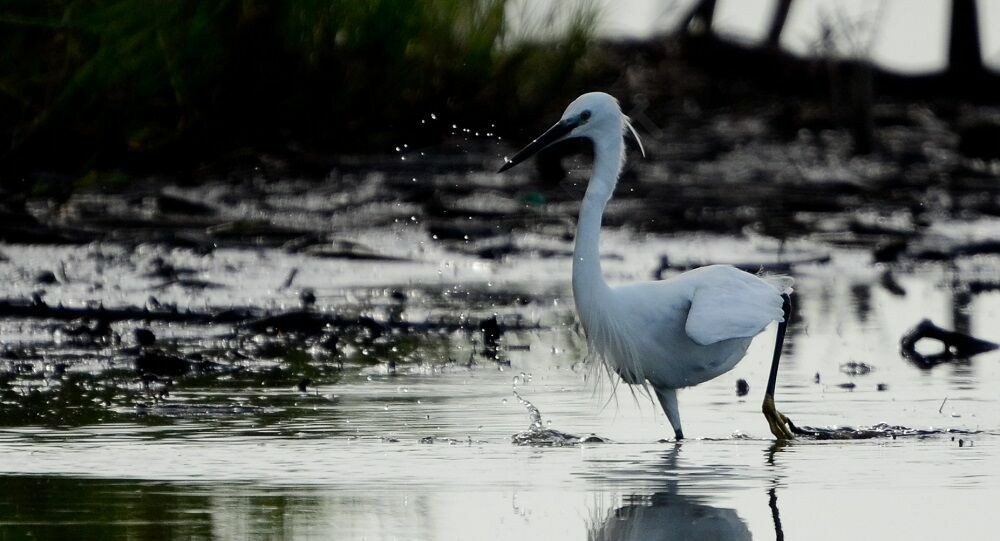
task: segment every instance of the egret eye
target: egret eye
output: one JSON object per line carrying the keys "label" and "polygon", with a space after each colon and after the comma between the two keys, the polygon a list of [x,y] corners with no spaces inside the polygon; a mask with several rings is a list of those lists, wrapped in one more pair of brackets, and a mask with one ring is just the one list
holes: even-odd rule
{"label": "egret eye", "polygon": [[586,110],[582,112],[581,113],[579,117],[581,121],[586,122],[591,116],[591,112],[592,111]]}

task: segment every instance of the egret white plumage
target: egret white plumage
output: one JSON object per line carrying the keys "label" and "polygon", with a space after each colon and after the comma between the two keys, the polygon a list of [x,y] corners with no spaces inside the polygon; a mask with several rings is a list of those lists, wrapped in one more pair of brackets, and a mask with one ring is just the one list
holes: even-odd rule
{"label": "egret white plumage", "polygon": [[570,138],[588,138],[594,146],[593,170],[579,213],[573,254],[572,285],[577,312],[591,350],[629,385],[643,385],[647,382],[652,386],[678,440],[683,438],[676,390],[708,381],[732,369],[743,358],[753,338],[773,322],[779,322],[770,375],[762,407],[772,433],[779,439],[791,439],[796,426],[775,408],[773,395],[783,340],[790,309],[791,278],[783,277],[760,277],[723,264],[701,267],[664,280],[610,287],[603,277],[599,254],[599,237],[603,214],[625,162],[625,133],[638,137],[615,98],[602,92],[584,94],[569,104],[560,121],[504,163],[501,173],[555,142]]}

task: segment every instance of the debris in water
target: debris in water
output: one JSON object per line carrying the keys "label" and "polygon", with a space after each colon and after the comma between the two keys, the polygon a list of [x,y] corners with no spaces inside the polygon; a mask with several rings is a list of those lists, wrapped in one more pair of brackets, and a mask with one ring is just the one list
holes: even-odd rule
{"label": "debris in water", "polygon": [[[948,331],[937,326],[928,319],[924,319],[916,327],[901,338],[901,352],[904,357],[922,368],[930,368],[942,363],[972,356],[997,349],[1000,345],[973,337],[963,333],[952,331]],[[943,352],[927,355],[919,353],[916,349],[916,343],[925,338],[940,341],[943,346]]]}
{"label": "debris in water", "polygon": [[908,246],[908,241],[901,239],[895,239],[878,244],[873,251],[873,261],[883,263],[895,262],[906,250]]}
{"label": "debris in water", "polygon": [[400,262],[410,261],[411,259],[401,255],[383,254],[368,246],[354,241],[342,239],[333,239],[325,243],[309,246],[303,249],[302,253],[314,257],[325,259],[337,259],[367,261]]}
{"label": "debris in water", "polygon": [[880,277],[879,283],[890,293],[897,296],[906,296],[906,291],[898,282],[890,270],[886,270]]}
{"label": "debris in water", "polygon": [[49,285],[54,284],[58,282],[56,275],[51,271],[40,271],[36,277],[36,283],[41,284]]}
{"label": "debris in water", "polygon": [[738,379],[736,387],[737,396],[746,396],[749,392],[750,388],[748,382],[744,379],[740,378],[742,379]]}
{"label": "debris in water", "polygon": [[170,377],[174,377],[184,375],[191,371],[191,364],[188,360],[156,350],[142,352],[134,363],[137,371],[143,374],[152,374],[157,376]]}
{"label": "debris in water", "polygon": [[495,358],[497,356],[497,352],[502,333],[496,316],[495,316],[480,321],[479,328],[483,335],[483,340],[485,351],[487,356]]}
{"label": "debris in water", "polygon": [[144,328],[136,328],[133,332],[135,339],[139,346],[146,347],[152,346],[156,340],[155,334],[151,330]]}
{"label": "debris in water", "polygon": [[317,300],[314,291],[310,288],[306,288],[301,291],[299,296],[303,311],[304,310],[308,310],[312,308],[315,304]]}
{"label": "debris in water", "polygon": [[109,321],[105,319],[99,319],[91,325],[86,321],[82,321],[76,324],[63,326],[58,329],[63,335],[86,339],[96,339],[109,336],[113,333]]}
{"label": "debris in water", "polygon": [[288,289],[292,284],[294,280],[298,273],[298,268],[292,268],[289,272],[286,278],[283,283],[279,289]]}
{"label": "debris in water", "polygon": [[884,383],[878,383],[876,387],[877,391],[884,391],[888,390],[888,384]]}
{"label": "debris in water", "polygon": [[861,362],[849,361],[851,362],[845,363],[840,365],[840,371],[847,375],[856,376],[869,374],[874,369],[871,365]]}

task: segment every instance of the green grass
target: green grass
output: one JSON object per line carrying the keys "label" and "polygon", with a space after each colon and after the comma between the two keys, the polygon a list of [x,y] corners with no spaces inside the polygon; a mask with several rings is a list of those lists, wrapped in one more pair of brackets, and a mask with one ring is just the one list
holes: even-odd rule
{"label": "green grass", "polygon": [[243,0],[0,0],[0,160],[21,170],[45,168],[78,172],[139,163],[177,163],[178,157],[203,156],[243,146],[281,145],[293,139],[333,152],[384,150],[417,131],[420,119],[432,112],[460,123],[485,125],[503,119],[508,122],[537,112],[543,105],[568,98],[596,21],[596,10],[587,3],[561,15],[565,23],[545,34],[545,43],[524,39],[510,28],[509,13],[520,4],[511,0],[295,0],[283,2]]}

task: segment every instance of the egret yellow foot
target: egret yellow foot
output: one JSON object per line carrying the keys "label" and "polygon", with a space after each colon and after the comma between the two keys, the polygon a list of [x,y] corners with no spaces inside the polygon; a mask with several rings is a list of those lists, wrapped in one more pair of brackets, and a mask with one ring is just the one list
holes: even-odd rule
{"label": "egret yellow foot", "polygon": [[779,440],[795,439],[791,429],[794,426],[790,420],[776,409],[772,395],[766,394],[762,406],[762,410],[767,421],[771,432]]}

